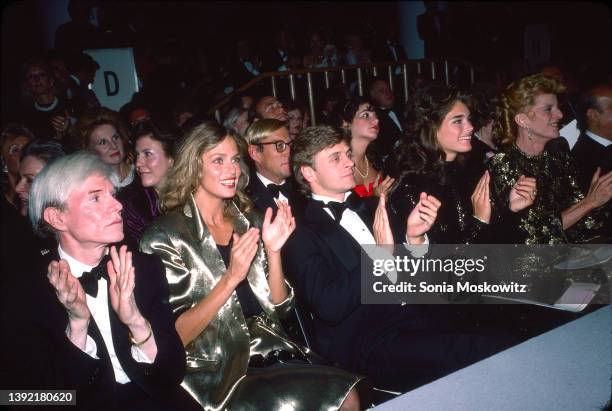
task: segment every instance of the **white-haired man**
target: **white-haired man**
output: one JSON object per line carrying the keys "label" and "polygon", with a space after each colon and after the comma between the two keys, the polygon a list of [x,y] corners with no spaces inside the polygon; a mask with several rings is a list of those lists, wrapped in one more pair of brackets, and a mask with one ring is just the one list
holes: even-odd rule
{"label": "white-haired man", "polygon": [[128,252],[125,246],[110,246],[123,240],[121,205],[115,198],[115,189],[109,179],[110,170],[98,157],[84,152],[78,152],[55,162],[43,170],[34,181],[30,192],[29,215],[36,232],[54,234],[59,243],[56,250],[45,250],[45,260],[34,276],[26,277],[27,287],[16,286],[10,291],[32,306],[9,319],[7,350],[3,354],[3,367],[11,369],[6,380],[16,389],[55,389],[76,390],[76,409],[92,410],[149,410],[192,409],[193,404],[179,386],[185,370],[185,353],[173,325],[163,264],[154,256]]}

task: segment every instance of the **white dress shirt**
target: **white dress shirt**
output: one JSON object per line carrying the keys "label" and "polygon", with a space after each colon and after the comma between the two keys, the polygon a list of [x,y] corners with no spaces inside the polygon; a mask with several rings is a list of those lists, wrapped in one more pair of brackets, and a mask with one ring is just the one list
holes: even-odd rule
{"label": "white dress shirt", "polygon": [[[282,180],[281,184],[277,184],[260,174],[261,173],[256,172],[256,175],[259,179],[264,185],[266,187],[270,184],[280,185],[285,184],[286,180]],[[278,200],[280,201],[284,201],[288,203],[289,203],[289,200],[284,196],[282,192],[279,192]]]}
{"label": "white dress shirt", "polygon": [[[124,371],[117,357],[113,342],[109,314],[108,284],[105,278],[98,279],[98,293],[96,297],[86,294],[86,299],[89,310],[99,329],[109,354],[113,368],[116,382],[122,384],[130,383],[130,379]],[[58,245],[59,257],[67,261],[71,272],[74,277],[80,278],[84,272],[89,272],[95,267],[84,264],[69,255]],[[132,345],[131,352],[133,359],[138,362],[145,363],[153,363],[140,348]],[[96,343],[90,335],[87,335],[87,340],[84,352],[93,358],[98,359]]]}
{"label": "white dress shirt", "polygon": [[[342,215],[340,222],[340,226],[346,230],[360,245],[376,245],[376,241],[369,229],[357,213],[347,207]],[[383,247],[368,247],[363,249],[372,260],[381,259],[394,259],[393,255]],[[418,258],[425,254],[426,250],[423,251],[423,247],[411,246],[406,238],[404,245],[412,254],[414,257]],[[336,199],[322,195],[312,194],[312,198],[325,204],[331,201],[338,202]],[[394,270],[386,273],[387,276],[394,284],[397,280],[397,272]],[[323,208],[332,220],[335,220],[332,211],[328,208]],[[351,195],[350,191],[345,193],[344,202]],[[425,242],[422,244],[430,244],[425,234]]]}
{"label": "white dress shirt", "polygon": [[125,187],[132,183],[135,177],[135,169],[134,165],[129,166],[131,167],[129,172],[125,179],[121,180],[120,179],[118,174],[114,171],[112,172],[110,176],[110,180],[114,187],[118,188],[117,189]]}
{"label": "white dress shirt", "polygon": [[611,140],[608,140],[594,133],[589,130],[588,129],[585,133],[586,135],[596,142],[600,144],[604,147],[608,147],[612,142]]}
{"label": "white dress shirt", "polygon": [[389,110],[388,113],[388,115],[395,124],[400,131],[403,131],[402,127],[398,118],[396,114],[393,110]]}

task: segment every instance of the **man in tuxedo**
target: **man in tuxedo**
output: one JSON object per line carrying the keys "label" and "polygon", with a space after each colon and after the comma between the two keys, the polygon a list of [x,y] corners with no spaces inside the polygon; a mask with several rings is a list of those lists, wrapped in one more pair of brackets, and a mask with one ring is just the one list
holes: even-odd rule
{"label": "man in tuxedo", "polygon": [[[601,176],[612,171],[612,87],[606,84],[602,84],[591,88],[582,94],[577,111],[577,125],[581,132],[571,152],[571,156],[574,158],[578,173],[577,182],[582,192],[587,195],[594,175],[598,168]],[[612,224],[609,219],[612,214],[612,206],[609,202],[603,209],[605,223],[602,232],[602,237],[608,241],[612,238]]]}
{"label": "man in tuxedo", "polygon": [[[349,138],[342,129],[326,126],[306,128],[294,141],[292,149],[292,165],[296,181],[312,195],[307,201],[301,222],[283,248],[283,259],[287,274],[298,298],[311,312],[315,329],[314,350],[345,368],[371,376],[376,385],[382,388],[404,391],[432,380],[495,352],[499,347],[487,336],[453,331],[450,306],[407,305],[366,305],[361,302],[361,273],[372,273],[372,259],[365,258],[366,266],[362,267],[360,250],[362,244],[393,244],[394,240],[388,222],[383,195],[374,214],[374,206],[351,194],[354,181]],[[425,234],[435,220],[440,203],[433,197],[422,192],[419,203],[406,219],[407,237],[401,240],[407,248],[427,241]]]}
{"label": "man in tuxedo", "polygon": [[248,154],[253,163],[253,167],[246,191],[257,207],[263,213],[270,206],[275,213],[277,209],[276,200],[287,201],[292,208],[295,216],[303,206],[304,198],[299,192],[293,179],[289,162],[292,142],[285,122],[274,119],[264,119],[253,123],[246,132],[245,139],[248,144]]}
{"label": "man in tuxedo", "polygon": [[576,143],[572,149],[571,154],[575,160],[578,170],[578,183],[583,193],[587,194],[592,178],[598,166],[603,174],[612,170],[612,87],[603,83],[588,90],[582,96],[578,106],[578,127],[581,132]]}
{"label": "man in tuxedo", "polygon": [[374,149],[378,152],[385,158],[395,151],[395,147],[400,143],[403,135],[403,116],[394,110],[395,98],[391,90],[387,81],[381,78],[376,78],[369,84],[369,95],[376,105],[376,111],[379,122],[379,134],[376,140],[372,144]]}
{"label": "man in tuxedo", "polygon": [[109,178],[111,170],[96,156],[82,151],[55,161],[39,174],[31,187],[29,216],[36,233],[52,233],[58,241],[57,249],[42,251],[44,259],[38,268],[29,273],[16,273],[10,285],[3,289],[3,306],[12,308],[10,317],[4,308],[2,321],[6,339],[2,350],[3,380],[2,386],[17,389],[49,389],[76,390],[76,410],[165,410],[198,409],[189,395],[180,388],[185,369],[185,353],[175,328],[168,302],[168,291],[163,264],[157,257],[108,246],[123,240],[122,205],[114,198],[115,190]]}

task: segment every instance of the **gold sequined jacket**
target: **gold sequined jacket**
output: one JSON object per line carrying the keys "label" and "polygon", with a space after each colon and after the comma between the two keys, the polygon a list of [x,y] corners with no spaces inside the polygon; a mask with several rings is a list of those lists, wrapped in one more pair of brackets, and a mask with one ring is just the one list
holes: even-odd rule
{"label": "gold sequined jacket", "polygon": [[[245,321],[236,292],[226,302],[202,333],[186,346],[187,364],[186,375],[182,385],[206,409],[223,409],[231,394],[246,373],[250,357],[259,353],[265,357],[272,351],[294,351],[301,349],[287,338],[278,320],[285,317],[293,307],[293,290],[289,287],[288,299],[275,306],[269,299],[270,292],[267,277],[267,261],[261,240],[258,249],[247,275],[248,282],[265,314]],[[159,255],[165,264],[170,293],[170,304],[176,318],[208,295],[227,270],[211,235],[201,218],[193,196],[190,200],[183,208],[157,218],[145,232],[140,243],[142,251]],[[254,214],[245,216],[234,206],[233,226],[236,233],[242,234],[254,225],[261,225],[261,218]]]}
{"label": "gold sequined jacket", "polygon": [[[561,212],[584,198],[576,182],[576,172],[569,155],[569,147],[562,137],[548,143],[542,154],[535,156],[530,156],[524,153],[514,144],[491,158],[487,164],[491,177],[491,194],[496,231],[496,238],[494,242],[503,243],[546,244],[583,243],[595,240],[602,225],[601,217],[597,212],[589,214],[567,230],[563,230]],[[508,208],[510,191],[521,175],[536,178],[537,194],[533,204],[529,207],[516,213],[511,212]]]}

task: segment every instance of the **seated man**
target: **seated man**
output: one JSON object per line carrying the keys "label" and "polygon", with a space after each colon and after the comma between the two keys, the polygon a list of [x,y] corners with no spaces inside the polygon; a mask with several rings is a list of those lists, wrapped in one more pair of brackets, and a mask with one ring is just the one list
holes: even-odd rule
{"label": "seated man", "polygon": [[600,166],[602,175],[612,169],[612,87],[605,85],[599,85],[586,91],[582,96],[578,106],[578,127],[581,133],[570,154],[575,159],[578,170],[578,183],[583,194],[587,193],[596,169]]}
{"label": "seated man", "polygon": [[[576,143],[572,148],[571,155],[575,160],[577,171],[577,182],[584,195],[588,193],[594,175],[598,167],[601,176],[612,171],[612,87],[602,84],[586,91],[582,96],[579,103],[577,112],[578,126],[581,132]],[[609,218],[612,213],[612,204],[608,203],[601,212],[608,214],[604,219],[604,226],[601,233],[603,242],[608,242],[612,237],[612,223]]]}
{"label": "seated man", "polygon": [[255,104],[255,112],[257,119],[275,119],[283,122],[287,121],[287,114],[281,102],[276,99],[278,98],[271,96],[264,96],[259,98]]}
{"label": "seated man", "polygon": [[[176,331],[168,303],[168,287],[162,262],[156,257],[111,246],[123,239],[122,206],[114,197],[115,190],[109,179],[111,170],[96,156],[81,151],[53,162],[38,175],[31,188],[29,202],[29,216],[36,232],[54,234],[59,243],[57,249],[41,251],[45,261],[30,273],[15,273],[10,285],[3,289],[3,313],[2,386],[18,389],[49,389],[76,390],[76,410],[148,410],[195,409],[192,400],[179,386],[185,371],[185,353]],[[10,316],[6,315],[8,306],[12,308]]]}
{"label": "seated man", "polygon": [[387,81],[381,78],[376,78],[370,83],[369,90],[369,94],[371,98],[376,104],[376,113],[379,120],[379,133],[378,137],[373,143],[373,148],[385,158],[393,153],[396,145],[400,143],[403,135],[403,117],[396,108],[394,112],[395,97]]}
{"label": "seated man", "polygon": [[253,123],[248,129],[245,136],[248,146],[248,153],[255,166],[251,173],[246,191],[259,210],[263,213],[270,206],[276,213],[277,207],[275,200],[287,201],[293,210],[293,214],[297,215],[304,201],[291,175],[290,161],[291,143],[288,130],[284,122],[273,119],[265,119]]}
{"label": "seated man", "polygon": [[[306,128],[294,141],[292,148],[292,161],[295,178],[301,186],[312,194],[307,200],[301,221],[283,249],[283,263],[297,297],[312,313],[315,331],[314,340],[315,351],[346,368],[372,377],[376,385],[382,388],[404,391],[432,380],[487,356],[500,349],[497,339],[475,334],[453,332],[452,306],[408,305],[365,305],[361,303],[361,244],[390,244],[394,242],[388,222],[383,195],[374,216],[372,206],[363,202],[371,199],[360,199],[350,195],[354,183],[351,153],[348,138],[342,129],[326,126]],[[407,244],[418,244],[426,242],[425,235],[435,220],[440,203],[433,197],[422,192],[419,202],[407,218]],[[372,272],[370,267],[363,267],[364,272]]]}

